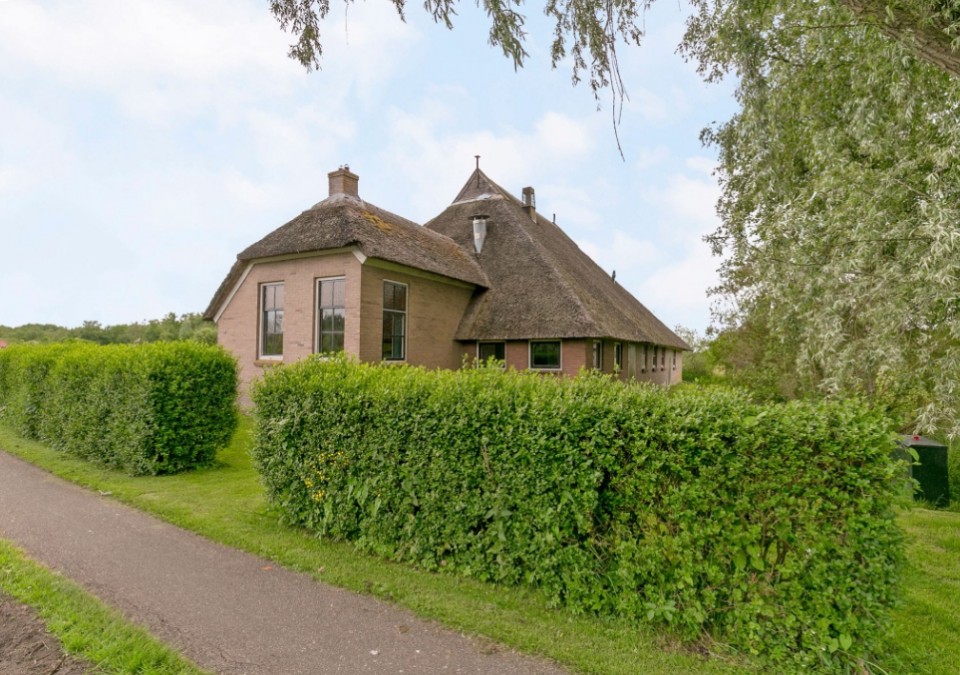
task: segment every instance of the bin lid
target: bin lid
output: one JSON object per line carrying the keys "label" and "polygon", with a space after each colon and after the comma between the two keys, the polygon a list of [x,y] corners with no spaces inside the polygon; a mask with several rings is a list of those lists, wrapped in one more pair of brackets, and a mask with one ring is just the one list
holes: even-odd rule
{"label": "bin lid", "polygon": [[900,444],[909,447],[933,447],[944,448],[947,446],[943,443],[927,437],[918,435],[905,435],[900,438]]}

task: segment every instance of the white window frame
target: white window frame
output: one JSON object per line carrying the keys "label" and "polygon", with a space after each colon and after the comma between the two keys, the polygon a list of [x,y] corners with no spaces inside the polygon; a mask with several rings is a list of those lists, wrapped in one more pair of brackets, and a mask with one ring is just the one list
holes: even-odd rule
{"label": "white window frame", "polygon": [[[528,341],[528,366],[530,370],[553,372],[563,371],[563,341],[560,339],[553,340],[545,339],[543,340],[532,340]],[[534,366],[533,361],[533,345],[536,343],[556,343],[560,346],[559,353],[559,364],[556,366]]]}
{"label": "white window frame", "polygon": [[504,347],[504,355],[503,362],[505,365],[506,359],[506,341],[502,340],[485,340],[483,341],[478,341],[476,347],[476,359],[479,363],[481,361],[480,350],[481,345],[486,344],[502,344]]}
{"label": "white window frame", "polygon": [[[321,294],[321,282],[344,280],[344,294],[346,295],[346,276],[323,277],[315,278],[315,289],[314,312],[315,316],[314,325],[314,353],[319,355],[321,343],[321,326],[322,316],[320,304]],[[344,327],[344,352],[346,347],[345,343],[346,331]],[[346,296],[344,300],[344,313],[346,311]],[[346,315],[343,322],[346,328]]]}
{"label": "white window frame", "polygon": [[[280,287],[284,288],[284,306],[285,304],[285,282],[281,281],[275,281],[271,282],[263,282],[258,285],[258,316],[257,329],[258,333],[257,342],[257,356],[258,360],[283,361],[283,345],[279,354],[264,354],[264,340],[266,331],[265,316],[266,310],[264,304],[265,292],[267,288],[274,287]],[[281,306],[280,311],[285,313],[285,308]],[[284,335],[286,326],[284,324],[284,330],[279,334]]]}
{"label": "white window frame", "polygon": [[[389,279],[383,279],[381,289],[381,360],[386,362],[395,363],[405,362],[407,359],[410,336],[409,318],[410,308],[410,293],[409,284]],[[382,323],[383,317],[386,312],[393,312],[398,314],[403,313],[404,328],[402,339],[402,354],[400,358],[387,358],[383,357],[382,348]],[[405,290],[405,308],[402,312],[399,310],[388,309],[383,306],[383,287],[388,283],[399,286],[403,286]]]}
{"label": "white window frame", "polygon": [[591,359],[591,368],[602,373],[603,369],[603,340],[592,340]]}

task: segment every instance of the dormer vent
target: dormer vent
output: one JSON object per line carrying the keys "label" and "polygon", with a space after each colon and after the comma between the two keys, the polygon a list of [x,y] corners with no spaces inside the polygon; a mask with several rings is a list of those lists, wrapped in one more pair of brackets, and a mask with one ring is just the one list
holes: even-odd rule
{"label": "dormer vent", "polygon": [[487,230],[487,223],[488,215],[478,214],[473,216],[472,217],[474,244],[477,255],[481,253],[485,241]]}
{"label": "dormer vent", "polygon": [[528,186],[522,189],[522,202],[524,210],[535,222],[536,219],[536,213],[535,192],[533,187]]}

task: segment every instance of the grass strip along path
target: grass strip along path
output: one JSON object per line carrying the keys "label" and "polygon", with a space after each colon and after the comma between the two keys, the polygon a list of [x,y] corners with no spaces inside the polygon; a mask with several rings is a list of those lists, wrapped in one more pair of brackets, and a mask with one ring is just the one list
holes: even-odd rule
{"label": "grass strip along path", "polygon": [[[628,622],[575,615],[565,610],[551,610],[534,590],[500,587],[448,575],[425,572],[361,554],[348,545],[320,539],[301,531],[279,525],[267,505],[257,475],[250,462],[251,420],[245,416],[231,446],[220,453],[216,467],[173,476],[132,478],[97,467],[19,437],[0,426],[0,447],[71,481],[96,490],[214,540],[270,559],[332,585],[378,596],[458,630],[487,637],[526,653],[544,655],[573,670],[597,673],[740,673],[755,670],[750,663],[705,640],[699,651],[713,653],[709,659],[679,645],[662,631]],[[895,614],[894,632],[882,661],[874,666],[875,673],[953,673],[960,658],[960,593],[948,585],[960,583],[960,555],[941,553],[960,546],[960,514],[914,510],[901,518],[910,538],[910,568],[906,576],[906,602]],[[927,534],[934,526],[941,536],[933,541]]]}
{"label": "grass strip along path", "polygon": [[155,639],[145,630],[130,623],[121,615],[81,589],[77,585],[31,560],[21,550],[0,538],[0,590],[17,600],[34,608],[46,625],[48,631],[58,639],[67,653],[81,658],[96,666],[97,672],[110,673],[200,674],[204,672]]}

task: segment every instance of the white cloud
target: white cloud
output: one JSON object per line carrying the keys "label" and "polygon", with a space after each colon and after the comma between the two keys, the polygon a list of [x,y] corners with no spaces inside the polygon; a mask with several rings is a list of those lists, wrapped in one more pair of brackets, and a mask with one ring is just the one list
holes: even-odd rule
{"label": "white cloud", "polygon": [[585,155],[593,148],[594,144],[592,136],[587,126],[583,122],[574,120],[560,113],[553,111],[548,111],[535,124],[536,136],[532,141],[533,147],[538,147],[539,151],[557,158],[572,158]]}
{"label": "white cloud", "polygon": [[638,238],[620,230],[614,230],[612,234],[601,240],[596,237],[578,241],[578,246],[594,260],[600,267],[609,272],[616,270],[622,283],[626,283],[625,279],[638,279],[644,268],[662,258],[663,254],[654,242]]}

